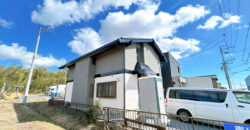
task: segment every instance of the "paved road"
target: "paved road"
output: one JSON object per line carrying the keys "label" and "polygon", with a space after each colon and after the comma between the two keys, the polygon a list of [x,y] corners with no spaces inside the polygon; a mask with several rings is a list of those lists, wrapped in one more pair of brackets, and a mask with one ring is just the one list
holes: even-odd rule
{"label": "paved road", "polygon": [[[29,98],[27,99],[39,99],[44,98],[49,99],[49,96],[43,95],[32,95],[27,97]],[[18,101],[18,102],[23,100],[23,96],[18,99],[12,99],[6,100],[2,100],[2,102],[7,102]]]}

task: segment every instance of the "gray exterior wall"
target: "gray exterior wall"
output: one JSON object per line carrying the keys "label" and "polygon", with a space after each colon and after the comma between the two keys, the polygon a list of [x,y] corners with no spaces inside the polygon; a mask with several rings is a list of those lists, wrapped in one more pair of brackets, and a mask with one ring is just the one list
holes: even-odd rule
{"label": "gray exterior wall", "polygon": [[[166,94],[168,87],[180,87],[181,85],[179,81],[179,78],[177,77],[181,77],[181,73],[179,72],[180,70],[180,65],[178,61],[168,52],[167,52],[165,53],[164,54],[164,55],[167,60],[167,61],[161,63],[161,67],[163,80],[164,94],[165,97],[166,95]],[[179,67],[179,71],[178,69]]]}
{"label": "gray exterior wall", "polygon": [[123,55],[123,47],[119,48],[117,48],[119,47],[112,49],[106,52],[99,54],[96,58],[96,72],[94,73],[98,74],[102,73],[111,72],[115,70],[120,70],[124,68]]}
{"label": "gray exterior wall", "polygon": [[[169,53],[168,56],[169,56],[168,61],[169,59],[171,73],[171,77],[180,77],[181,76],[180,65],[178,61]],[[179,71],[178,69],[179,67]]]}
{"label": "gray exterior wall", "polygon": [[161,70],[161,65],[160,60],[158,56],[152,47],[148,44],[144,44],[143,48],[144,50],[144,63],[149,66],[152,70],[153,72],[161,74],[159,75],[161,76],[162,75]]}
{"label": "gray exterior wall", "polygon": [[211,77],[185,77],[186,81],[186,84],[183,84],[183,87],[187,87],[198,88],[213,88],[213,84],[212,79]]}
{"label": "gray exterior wall", "polygon": [[125,68],[129,70],[134,70],[135,68],[135,66],[137,62],[137,55],[136,48],[136,44],[132,44],[132,45],[126,47],[125,50]]}
{"label": "gray exterior wall", "polygon": [[67,82],[70,81],[71,81],[75,78],[74,77],[75,66],[74,65],[70,67],[69,68],[67,76]]}
{"label": "gray exterior wall", "polygon": [[90,65],[91,61],[90,57],[86,57],[77,62],[75,66],[74,79],[73,87],[72,98],[72,103],[87,104],[89,103],[89,82],[90,82],[89,80],[91,76],[90,74],[89,76],[90,70],[89,63]]}

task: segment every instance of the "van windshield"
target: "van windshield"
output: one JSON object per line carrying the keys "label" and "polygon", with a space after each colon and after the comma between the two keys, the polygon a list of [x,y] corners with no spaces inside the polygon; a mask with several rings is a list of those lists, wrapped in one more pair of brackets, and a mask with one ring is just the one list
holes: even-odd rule
{"label": "van windshield", "polygon": [[236,98],[238,101],[239,102],[243,103],[247,103],[250,104],[250,92],[234,92],[234,94]]}

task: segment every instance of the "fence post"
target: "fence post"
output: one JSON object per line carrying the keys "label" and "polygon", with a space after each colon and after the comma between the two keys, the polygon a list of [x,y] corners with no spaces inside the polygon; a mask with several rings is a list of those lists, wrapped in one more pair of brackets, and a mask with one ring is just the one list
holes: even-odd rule
{"label": "fence post", "polygon": [[109,108],[107,108],[107,121],[109,124]]}
{"label": "fence post", "polygon": [[191,120],[193,130],[195,130],[194,127],[194,123],[193,125],[194,122],[192,117]]}
{"label": "fence post", "polygon": [[125,111],[127,110],[123,109],[123,111],[124,123],[125,127],[127,127],[127,124],[125,115]]}

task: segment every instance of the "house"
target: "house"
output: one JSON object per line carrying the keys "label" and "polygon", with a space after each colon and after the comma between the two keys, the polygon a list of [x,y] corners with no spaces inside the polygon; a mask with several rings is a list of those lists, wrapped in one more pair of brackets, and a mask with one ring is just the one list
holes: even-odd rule
{"label": "house", "polygon": [[88,105],[94,101],[99,101],[103,107],[111,107],[125,109],[139,109],[138,80],[141,77],[145,77],[154,76],[161,77],[161,62],[167,61],[159,48],[153,39],[125,38],[120,38],[116,40],[84,55],[60,67],[59,69],[68,68],[67,83],[67,87],[71,87],[72,92],[71,93],[72,97],[68,100],[71,104],[71,107],[78,109],[82,109],[87,108]]}
{"label": "house", "polygon": [[248,90],[250,90],[250,74],[245,80]]}
{"label": "house", "polygon": [[180,65],[178,61],[170,54],[172,53],[167,52],[165,53],[164,54],[164,55],[166,59],[166,61],[162,62],[161,65],[162,75],[163,79],[164,93],[165,94],[166,94],[168,87],[181,87],[182,85],[182,83],[186,82],[184,78],[182,78],[181,73]]}
{"label": "house", "polygon": [[166,94],[167,88],[170,87],[189,87],[208,88],[218,88],[217,81],[218,80],[216,75],[199,76],[191,77],[182,77],[181,72],[180,65],[178,61],[170,54],[172,53],[166,52],[168,53],[164,53],[164,55],[166,59],[167,60],[161,63],[163,82],[165,94]]}
{"label": "house", "polygon": [[218,79],[216,75],[207,75],[205,76],[186,77],[183,77],[186,79],[186,83],[183,83],[183,87],[201,88],[218,88],[217,83],[217,81]]}

